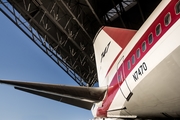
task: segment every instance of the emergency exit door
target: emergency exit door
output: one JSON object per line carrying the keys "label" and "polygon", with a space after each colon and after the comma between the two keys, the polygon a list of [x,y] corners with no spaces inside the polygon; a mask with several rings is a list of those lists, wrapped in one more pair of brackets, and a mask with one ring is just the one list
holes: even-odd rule
{"label": "emergency exit door", "polygon": [[117,79],[119,86],[121,92],[124,97],[128,102],[129,100],[133,94],[130,89],[125,77],[124,66],[124,56],[123,56],[118,63],[117,68]]}

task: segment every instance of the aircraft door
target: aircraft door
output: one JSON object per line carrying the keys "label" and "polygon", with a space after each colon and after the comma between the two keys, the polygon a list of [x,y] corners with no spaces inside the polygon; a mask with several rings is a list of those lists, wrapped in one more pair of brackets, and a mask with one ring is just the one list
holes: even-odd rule
{"label": "aircraft door", "polygon": [[117,79],[120,89],[121,92],[124,97],[128,102],[129,100],[133,94],[130,89],[126,80],[124,70],[124,56],[123,56],[118,63],[117,68]]}

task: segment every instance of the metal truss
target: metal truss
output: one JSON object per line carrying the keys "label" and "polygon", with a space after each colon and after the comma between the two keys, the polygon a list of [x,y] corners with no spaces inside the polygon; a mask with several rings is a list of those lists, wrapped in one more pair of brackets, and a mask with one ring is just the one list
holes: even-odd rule
{"label": "metal truss", "polygon": [[105,16],[104,16],[106,21],[112,21],[117,18],[119,18],[124,28],[126,28],[126,26],[121,16],[121,15],[125,13],[125,11],[126,11],[138,3],[137,2],[136,0],[123,0],[117,4],[112,0],[111,0],[114,7],[105,14]]}
{"label": "metal truss", "polygon": [[[0,6],[1,4],[0,11],[6,16],[18,27],[40,48],[55,62],[72,78],[80,85],[82,86],[86,86],[88,82],[89,82],[91,86],[96,82],[97,82],[97,79],[93,78],[96,80],[90,79],[89,81],[86,81],[90,75],[86,75],[82,72],[85,71],[89,73],[89,74],[93,72],[95,68],[95,65],[93,60],[84,52],[85,48],[85,43],[79,42],[80,43],[75,43],[75,38],[79,37],[77,33],[80,33],[80,27],[82,27],[82,24],[79,28],[79,26],[72,26],[78,28],[73,31],[68,31],[73,29],[68,29],[72,23],[71,21],[74,19],[77,20],[77,19],[74,14],[74,18],[68,16],[64,14],[60,16],[60,14],[55,13],[59,13],[60,9],[58,5],[58,3],[51,3],[52,6],[50,7],[45,8],[46,7],[41,6],[41,8],[36,8],[38,9],[31,8],[32,4],[36,4],[39,5],[41,3],[36,3],[35,1],[31,1],[27,4],[25,0],[24,1],[22,1],[24,4],[24,9],[20,6],[16,6],[16,8],[9,3],[9,1],[1,1]],[[92,67],[83,69],[84,68],[78,68],[79,65],[83,66],[86,64],[86,60],[90,61]],[[86,44],[90,44],[88,42],[92,39],[85,29],[81,28],[85,33],[89,40]],[[57,23],[62,20],[60,19],[66,19],[67,21],[63,26]],[[24,11],[23,12],[24,16],[17,11],[18,10]],[[79,52],[80,54],[77,53],[77,47],[80,51]],[[56,11],[52,10],[52,9],[56,7]],[[68,49],[63,49],[63,47],[68,47]],[[17,5],[16,1],[12,1]],[[93,57],[93,52],[91,49],[92,55]],[[47,12],[47,8],[50,10],[48,11]],[[34,18],[38,17],[38,19]],[[80,17],[80,14],[79,16],[76,17]],[[51,19],[52,21],[48,20]],[[81,76],[77,75],[80,74]],[[38,10],[41,9],[40,11]],[[94,69],[92,70],[89,69]],[[94,78],[94,73],[93,76]]]}
{"label": "metal truss", "polygon": [[145,1],[143,0],[0,0],[0,11],[5,15],[18,27],[40,48],[58,65],[73,79],[81,86],[94,86],[94,84],[98,82],[93,45],[93,39],[96,33],[100,27],[104,25],[127,28],[137,29],[141,26],[144,21],[148,16],[143,15],[149,15],[151,11],[145,13],[147,6],[155,6],[162,0],[157,0],[155,3],[150,0]]}

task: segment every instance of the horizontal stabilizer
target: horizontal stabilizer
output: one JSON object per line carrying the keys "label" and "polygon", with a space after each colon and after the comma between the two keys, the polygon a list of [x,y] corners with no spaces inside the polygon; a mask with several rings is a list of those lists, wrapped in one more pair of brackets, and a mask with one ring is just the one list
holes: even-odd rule
{"label": "horizontal stabilizer", "polygon": [[137,117],[137,115],[117,115],[118,116],[115,115],[110,117],[112,117],[112,119],[116,118],[125,119],[136,119]]}
{"label": "horizontal stabilizer", "polygon": [[7,84],[15,86],[16,89],[23,91],[41,96],[55,100],[65,103],[73,105],[79,107],[87,109],[91,109],[91,108],[94,102],[95,103],[101,101],[104,97],[107,88],[95,88],[91,87],[73,86],[69,86],[53,84],[36,83],[30,82],[11,81],[7,80],[0,80],[0,84],[1,83]]}
{"label": "horizontal stabilizer", "polygon": [[46,92],[33,90],[24,88],[16,87],[14,88],[16,89],[30,93],[44,97],[54,100],[58,101],[72,105],[86,109],[90,110],[93,104],[93,102],[89,102],[73,98],[71,98],[63,96],[56,94],[48,93]]}

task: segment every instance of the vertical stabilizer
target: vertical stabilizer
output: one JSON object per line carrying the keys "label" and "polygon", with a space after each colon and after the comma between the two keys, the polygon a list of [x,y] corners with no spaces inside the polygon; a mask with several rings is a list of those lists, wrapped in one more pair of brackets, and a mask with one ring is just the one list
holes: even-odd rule
{"label": "vertical stabilizer", "polygon": [[99,86],[107,86],[107,80],[106,76],[108,73],[113,64],[117,58],[129,42],[132,38],[136,32],[135,30],[131,30],[119,28],[108,27],[104,27],[100,29],[100,30],[97,34],[94,40],[94,47],[96,62],[97,70],[98,74]]}

